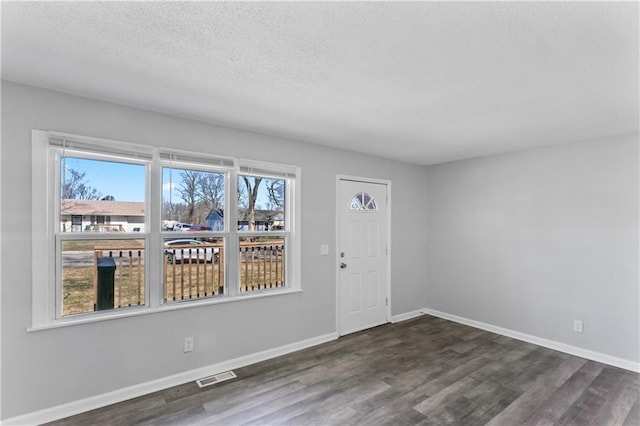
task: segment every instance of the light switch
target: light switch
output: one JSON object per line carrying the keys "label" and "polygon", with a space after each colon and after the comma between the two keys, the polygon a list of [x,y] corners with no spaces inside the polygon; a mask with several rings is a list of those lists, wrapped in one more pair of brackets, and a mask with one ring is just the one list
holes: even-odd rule
{"label": "light switch", "polygon": [[327,244],[321,244],[320,249],[320,255],[328,255],[329,253],[329,245]]}

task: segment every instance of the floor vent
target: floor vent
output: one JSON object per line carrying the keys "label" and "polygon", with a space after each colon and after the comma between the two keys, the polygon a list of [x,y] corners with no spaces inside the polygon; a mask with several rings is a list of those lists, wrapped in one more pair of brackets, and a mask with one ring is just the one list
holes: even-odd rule
{"label": "floor vent", "polygon": [[196,380],[196,382],[200,388],[208,386],[232,379],[237,377],[233,371],[229,371],[221,373],[215,375]]}

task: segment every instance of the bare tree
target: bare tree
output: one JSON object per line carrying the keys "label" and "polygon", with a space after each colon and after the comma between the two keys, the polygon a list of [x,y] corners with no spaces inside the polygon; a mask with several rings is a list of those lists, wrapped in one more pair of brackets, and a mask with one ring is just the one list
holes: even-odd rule
{"label": "bare tree", "polygon": [[194,222],[194,216],[197,202],[199,201],[198,191],[199,183],[202,177],[202,172],[190,170],[184,170],[180,173],[181,177],[181,181],[176,188],[180,196],[186,205],[186,222],[190,223]]}
{"label": "bare tree", "polygon": [[199,182],[198,183],[198,195],[201,201],[204,203],[207,210],[223,208],[224,199],[224,175],[219,173],[203,173]]}
{"label": "bare tree", "polygon": [[172,220],[176,217],[175,212],[174,204],[170,201],[167,201],[163,198],[161,210],[161,215],[163,220]]}
{"label": "bare tree", "polygon": [[72,168],[67,168],[65,171],[65,177],[62,190],[62,198],[65,199],[92,200],[98,200],[102,198],[102,194],[95,188],[89,185],[88,184],[85,179],[86,172],[81,172]]}
{"label": "bare tree", "polygon": [[285,201],[285,181],[282,179],[266,179],[265,183],[267,190],[270,202],[276,210],[283,210]]}
{"label": "bare tree", "polygon": [[[249,224],[249,231],[255,231],[255,210],[259,187],[263,179],[262,177],[248,176],[241,175],[246,189],[247,211],[247,216]],[[239,199],[241,196],[239,193]]]}

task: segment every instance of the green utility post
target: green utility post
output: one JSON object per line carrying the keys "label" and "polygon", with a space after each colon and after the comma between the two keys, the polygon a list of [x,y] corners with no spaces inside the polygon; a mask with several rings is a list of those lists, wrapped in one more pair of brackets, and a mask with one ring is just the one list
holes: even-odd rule
{"label": "green utility post", "polygon": [[97,261],[98,278],[97,283],[97,298],[96,310],[114,309],[114,279],[116,267],[115,260],[111,257],[100,257]]}

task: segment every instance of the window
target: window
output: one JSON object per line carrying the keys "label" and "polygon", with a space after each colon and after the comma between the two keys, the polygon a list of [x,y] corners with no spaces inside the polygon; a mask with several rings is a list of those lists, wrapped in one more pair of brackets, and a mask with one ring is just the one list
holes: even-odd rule
{"label": "window", "polygon": [[217,303],[252,294],[259,295],[299,289],[299,221],[295,221],[299,200],[299,167],[245,160],[33,130],[33,232],[34,238],[33,323],[35,328],[187,306],[191,303]]}
{"label": "window", "polygon": [[[61,178],[55,188],[56,200],[56,222],[60,223],[59,232],[55,233],[55,249],[60,255],[58,283],[57,313],[64,316],[108,309],[118,309],[145,304],[145,280],[144,255],[147,242],[137,234],[131,234],[132,229],[127,220],[128,215],[138,215],[144,222],[146,207],[146,180],[148,161],[116,159],[108,155],[96,155],[86,151],[69,148],[63,142],[63,147],[51,149],[58,166],[53,173]],[[113,265],[106,274],[105,258],[109,258]],[[103,294],[108,285],[108,294]]]}
{"label": "window", "polygon": [[264,175],[242,173],[238,177],[237,227],[240,252],[240,292],[246,292],[268,288],[281,287],[285,285],[285,261],[289,235],[286,217],[287,183],[286,179]]}
{"label": "window", "polygon": [[350,210],[355,211],[377,211],[378,209],[375,199],[365,192],[362,192],[355,194],[350,203]]}
{"label": "window", "polygon": [[163,251],[163,303],[178,302],[225,295],[225,276],[226,242],[229,236],[225,229],[224,218],[229,216],[226,214],[225,201],[230,171],[215,159],[211,161],[201,158],[186,158],[178,153],[162,152],[162,207],[161,211]]}

